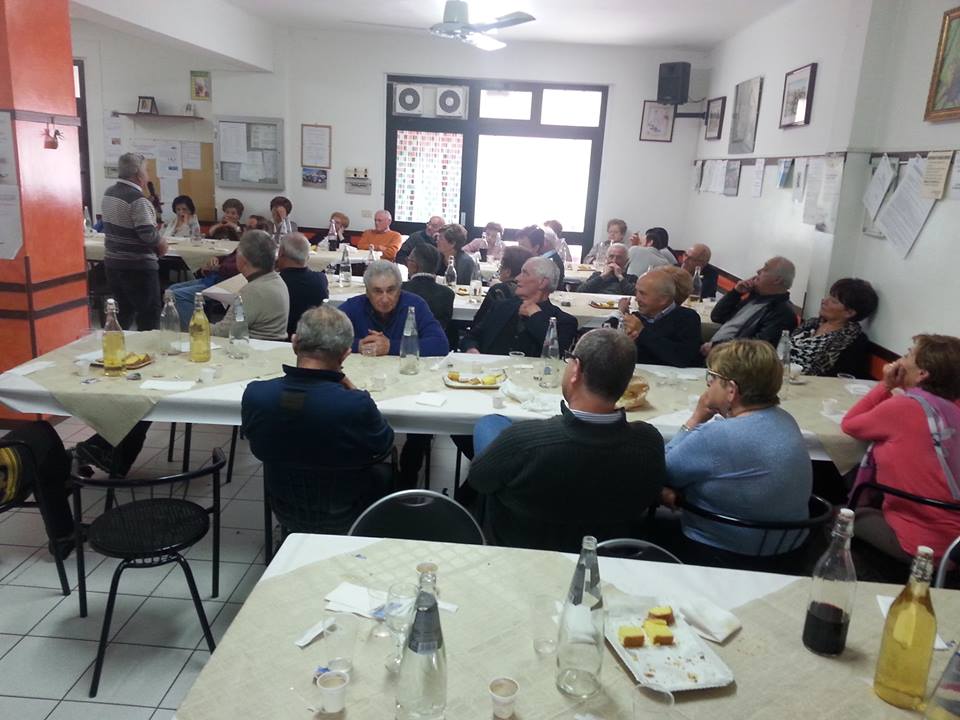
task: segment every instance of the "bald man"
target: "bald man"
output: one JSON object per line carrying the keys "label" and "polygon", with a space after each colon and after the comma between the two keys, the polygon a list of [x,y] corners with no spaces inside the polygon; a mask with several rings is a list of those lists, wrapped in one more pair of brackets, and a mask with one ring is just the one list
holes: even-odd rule
{"label": "bald man", "polygon": [[606,265],[602,271],[595,272],[580,285],[579,292],[621,295],[634,295],[637,276],[627,273],[628,257],[628,249],[623,243],[614,243],[609,246],[606,257]]}
{"label": "bald man", "polygon": [[374,214],[374,228],[365,230],[355,243],[356,247],[361,250],[367,250],[371,248],[382,252],[382,259],[394,261],[401,247],[403,235],[389,228],[393,218],[388,211],[381,209]]}
{"label": "bald man", "polygon": [[403,244],[396,256],[395,261],[399,264],[405,264],[413,251],[418,245],[427,244],[437,247],[437,236],[446,224],[443,218],[439,216],[432,216],[428,221],[423,229],[412,233]]}
{"label": "bald man", "polygon": [[710,248],[705,244],[697,243],[688,250],[681,267],[693,276],[696,269],[700,267],[702,283],[701,298],[713,298],[716,294],[719,274],[717,268],[709,264],[712,254]]}

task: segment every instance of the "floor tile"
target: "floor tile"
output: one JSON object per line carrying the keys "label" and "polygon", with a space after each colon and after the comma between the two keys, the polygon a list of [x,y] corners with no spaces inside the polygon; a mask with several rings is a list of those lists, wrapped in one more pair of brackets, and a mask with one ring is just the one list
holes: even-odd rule
{"label": "floor tile", "polygon": [[259,580],[266,568],[261,562],[250,565],[237,587],[229,597],[228,601],[232,603],[240,603],[244,602],[253,588]]}
{"label": "floor tile", "polygon": [[92,642],[62,639],[25,637],[0,660],[0,694],[42,698],[61,699],[76,682],[95,659],[97,643]]}
{"label": "floor tile", "polygon": [[[239,603],[226,603],[211,625],[211,630],[214,636],[215,643],[218,645],[243,605]],[[206,650],[206,645],[204,640],[196,646],[199,651],[201,649]]]}
{"label": "floor tile", "polygon": [[[99,641],[108,594],[104,593],[87,592],[88,615],[84,618],[80,617],[76,592],[58,605],[30,631],[30,636],[42,636]],[[109,638],[112,639],[144,601],[144,597],[118,594],[116,597]]]}
{"label": "floor tile", "polygon": [[59,603],[66,598],[56,592],[49,589],[2,585],[0,589],[0,632],[24,634],[38,622]]}
{"label": "floor tile", "polygon": [[0,718],[6,718],[20,720],[43,720],[58,703],[54,700],[46,700],[17,697],[0,697]]}
{"label": "floor tile", "polygon": [[[203,637],[202,628],[192,601],[173,598],[151,597],[146,600],[115,637],[115,642],[193,649]],[[215,601],[204,601],[203,605],[208,622],[218,614],[224,603]]]}
{"label": "floor tile", "polygon": [[[162,582],[173,566],[168,564],[152,568],[134,568],[124,570],[121,576],[118,589],[118,593],[147,596]],[[87,586],[88,590],[100,592],[109,592],[113,573],[120,561],[112,558],[107,558],[87,577]]]}
{"label": "floor tile", "polygon": [[242,488],[233,496],[237,499],[263,501],[263,485],[262,476],[249,477],[245,482],[239,479],[235,479],[234,482],[242,482]]}
{"label": "floor tile", "polygon": [[[51,588],[59,590],[61,586],[54,559],[45,548],[41,548],[30,559],[25,562],[5,579],[5,583],[26,586]],[[105,559],[105,557],[88,549],[84,553],[86,574],[88,578]],[[69,587],[74,590],[77,586],[77,572],[75,556],[72,555],[64,561]]]}
{"label": "floor tile", "polygon": [[153,647],[146,648],[134,645],[112,644],[107,649],[97,697],[92,699],[88,698],[89,686],[92,678],[93,668],[88,669],[67,695],[67,699],[88,702],[136,704],[157,707],[192,653],[188,650]]}
{"label": "floor tile", "polygon": [[259,501],[232,499],[226,506],[221,514],[221,525],[225,528],[263,529],[263,502]]}
{"label": "floor tile", "polygon": [[37,547],[47,545],[48,539],[40,515],[33,513],[6,513],[10,516],[0,525],[0,544],[8,544]]}
{"label": "floor tile", "polygon": [[[1,657],[20,641],[22,636],[18,634],[0,634],[0,657]],[[1,713],[0,717],[5,717]]]}
{"label": "floor tile", "polygon": [[[252,530],[253,529],[225,528],[221,527],[221,561],[230,562],[250,563],[255,559],[264,542],[262,529]],[[212,532],[208,532],[203,539],[187,551],[185,557],[191,561],[195,559],[212,560]]]}
{"label": "floor tile", "polygon": [[[183,570],[178,567],[174,568],[164,581],[153,591],[152,596],[191,599]],[[227,599],[237,586],[249,565],[242,563],[220,562],[219,595],[218,599]],[[212,561],[192,559],[189,562],[201,599],[212,599]]]}
{"label": "floor tile", "polygon": [[157,710],[151,717],[151,720],[175,720],[175,711],[172,709],[161,709],[163,708]]}
{"label": "floor tile", "polygon": [[63,701],[46,720],[150,720],[154,711],[154,707],[137,707],[126,705],[111,705],[93,702]]}
{"label": "floor tile", "polygon": [[7,581],[8,576],[11,576],[21,565],[35,554],[44,551],[33,548],[11,545],[0,545],[0,583]]}
{"label": "floor tile", "polygon": [[163,708],[176,709],[183,701],[210,657],[210,652],[198,650],[192,654],[168,692],[159,705]]}

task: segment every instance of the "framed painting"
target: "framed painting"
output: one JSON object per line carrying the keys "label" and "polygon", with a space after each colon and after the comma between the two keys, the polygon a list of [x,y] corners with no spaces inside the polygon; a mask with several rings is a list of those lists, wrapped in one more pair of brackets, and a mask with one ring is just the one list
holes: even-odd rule
{"label": "framed painting", "polygon": [[642,125],[639,139],[643,141],[666,142],[672,142],[672,138],[674,123],[675,106],[663,104],[652,101],[644,101],[642,119]]}
{"label": "framed painting", "polygon": [[812,63],[786,73],[784,83],[780,120],[779,127],[785,128],[805,126],[809,124],[811,115],[814,89],[817,67],[817,63]]}
{"label": "framed painting", "polygon": [[761,100],[762,82],[763,78],[759,76],[737,84],[735,91],[733,114],[728,150],[729,153],[750,153],[754,151],[758,118]]}
{"label": "framed painting", "polygon": [[191,100],[198,101],[208,101],[212,99],[212,90],[211,73],[208,71],[190,71]]}
{"label": "framed painting", "polygon": [[960,7],[945,11],[942,21],[940,36],[934,63],[924,119],[932,122],[960,119]]}
{"label": "framed painting", "polygon": [[719,140],[721,136],[722,132],[725,108],[726,96],[708,99],[706,107],[705,140]]}

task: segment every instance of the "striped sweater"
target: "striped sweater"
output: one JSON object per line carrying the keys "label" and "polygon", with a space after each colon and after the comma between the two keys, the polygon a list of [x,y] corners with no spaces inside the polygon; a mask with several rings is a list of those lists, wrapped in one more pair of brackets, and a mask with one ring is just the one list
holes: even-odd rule
{"label": "striped sweater", "polygon": [[141,188],[133,183],[122,179],[105,191],[101,206],[105,237],[105,248],[104,261],[107,268],[149,270],[158,268],[157,249],[160,239],[154,209],[149,200],[143,196]]}

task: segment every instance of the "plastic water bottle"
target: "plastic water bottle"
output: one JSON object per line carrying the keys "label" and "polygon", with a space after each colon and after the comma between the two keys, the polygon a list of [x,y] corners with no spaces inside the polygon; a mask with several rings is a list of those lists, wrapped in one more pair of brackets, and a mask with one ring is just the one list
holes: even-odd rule
{"label": "plastic water bottle", "polygon": [[604,614],[597,554],[597,539],[592,536],[584,536],[582,547],[561,616],[558,643],[556,686],[561,692],[572,697],[587,698],[596,694],[601,688],[600,674],[604,652]]}
{"label": "plastic water bottle", "polygon": [[160,330],[161,334],[160,347],[160,354],[170,356],[180,354],[181,350],[181,328],[180,319],[173,296],[172,291],[165,291],[164,304],[160,318]]}
{"label": "plastic water bottle", "polygon": [[559,386],[560,382],[559,362],[560,358],[558,336],[555,316],[549,319],[549,325],[542,348],[541,357],[543,364],[543,369],[539,383],[540,387],[551,388]]}
{"label": "plastic water bottle", "polygon": [[689,298],[691,302],[701,302],[702,298],[702,282],[701,269],[699,266],[695,268],[692,280],[692,289]]}
{"label": "plastic water bottle", "polygon": [[817,562],[813,570],[810,598],[802,636],[803,644],[814,653],[831,656],[843,653],[856,590],[856,574],[849,545],[853,534],[854,511],[843,507],[839,512],[832,534],[831,544]]}
{"label": "plastic water bottle", "polygon": [[349,287],[352,281],[352,272],[348,246],[344,245],[339,263],[339,287]]}
{"label": "plastic water bottle", "polygon": [[229,329],[229,341],[227,351],[228,357],[241,360],[249,357],[250,351],[250,343],[248,325],[245,319],[245,313],[243,303],[242,296],[238,295],[233,308],[234,312],[234,316]]}
{"label": "plastic water bottle", "polygon": [[416,601],[416,612],[401,662],[396,697],[396,720],[443,720],[446,705],[447,689],[447,676],[445,650],[436,598],[430,592],[420,592]]}
{"label": "plastic water bottle", "polygon": [[444,276],[447,286],[455,289],[457,285],[457,272],[454,263],[454,258],[452,254],[448,261],[448,265]]}
{"label": "plastic water bottle", "polygon": [[419,373],[419,344],[415,313],[415,307],[409,307],[400,348],[400,374],[413,375]]}

